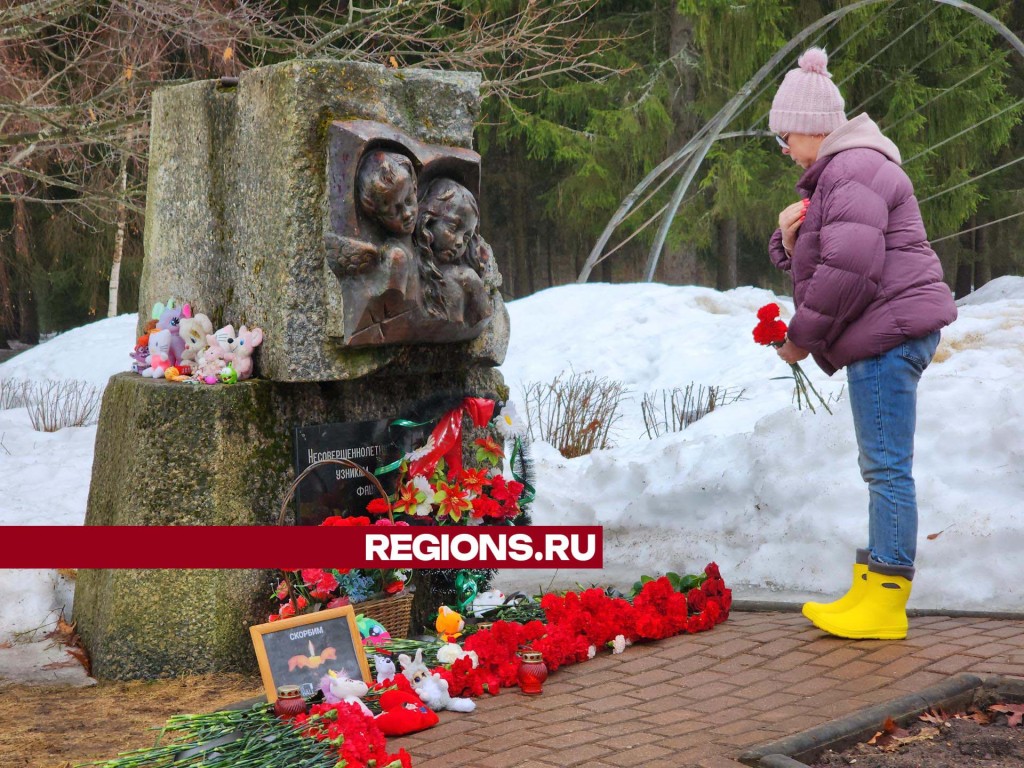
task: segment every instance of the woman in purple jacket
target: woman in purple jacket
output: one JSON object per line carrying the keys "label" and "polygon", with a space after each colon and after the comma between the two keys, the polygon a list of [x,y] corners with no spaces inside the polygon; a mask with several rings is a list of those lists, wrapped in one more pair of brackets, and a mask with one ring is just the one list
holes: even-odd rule
{"label": "woman in purple jacket", "polygon": [[929,244],[912,184],[900,165],[900,152],[865,113],[847,121],[841,94],[828,73],[826,52],[814,47],[800,57],[797,69],[788,72],[774,99],[769,124],[784,152],[805,170],[796,187],[802,199],[783,210],[769,246],[772,263],[792,275],[795,309],[786,341],[777,354],[789,364],[811,356],[829,376],[845,366],[862,476],[869,488],[869,524],[867,548],[857,550],[851,589],[834,603],[805,603],[803,612],[819,629],[846,638],[903,639],[907,631],[906,603],[911,591],[917,535],[917,504],[912,469],[917,383],[936,350],[941,328],[956,320],[956,306],[943,278],[941,264]]}

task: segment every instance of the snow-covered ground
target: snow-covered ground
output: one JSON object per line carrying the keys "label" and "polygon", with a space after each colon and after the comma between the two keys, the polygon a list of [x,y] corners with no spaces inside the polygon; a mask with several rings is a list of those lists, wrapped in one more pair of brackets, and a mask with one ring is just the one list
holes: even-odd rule
{"label": "snow-covered ground", "polygon": [[[697,570],[714,559],[739,598],[795,599],[844,590],[854,549],[866,543],[866,491],[858,473],[850,409],[843,396],[831,414],[796,410],[785,364],[750,338],[758,306],[777,300],[787,317],[792,304],[763,290],[749,287],[728,291],[652,284],[559,286],[509,304],[513,332],[503,373],[516,398],[525,382],[548,382],[563,371],[589,372],[628,385],[614,448],[568,461],[545,443],[533,445],[538,496],[532,512],[536,524],[600,524],[605,532],[605,571],[503,571],[495,584],[506,590],[595,583],[629,586],[641,573]],[[1004,276],[961,301],[959,321],[945,331],[937,356],[921,382],[915,463],[921,519],[917,578],[911,605],[920,608],[1024,611],[1024,394],[1024,278]],[[84,518],[96,427],[33,432],[25,409],[0,410],[0,524],[81,524]],[[101,385],[113,374],[128,368],[137,317],[128,314],[65,333],[0,365],[0,378],[77,378]],[[0,641],[45,624],[70,598],[70,588],[52,571],[0,571]],[[641,395],[692,383],[743,389],[743,399],[719,409],[687,429],[651,440],[644,434]],[[827,378],[808,360],[803,366],[823,394],[840,395],[846,382],[842,373]]]}

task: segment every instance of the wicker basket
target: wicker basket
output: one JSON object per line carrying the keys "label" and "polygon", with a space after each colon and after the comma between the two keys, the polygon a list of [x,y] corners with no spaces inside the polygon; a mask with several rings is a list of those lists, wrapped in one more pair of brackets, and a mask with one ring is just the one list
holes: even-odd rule
{"label": "wicker basket", "polygon": [[[378,598],[351,605],[357,615],[362,614],[381,623],[393,638],[404,638],[408,636],[414,594],[408,590],[398,595]],[[288,488],[282,502],[278,521],[278,525],[283,525],[287,515],[288,508],[300,483],[313,471],[325,465],[336,465],[357,470],[373,483],[378,492],[388,505],[388,515],[393,523],[394,519],[387,494],[377,477],[360,465],[347,459],[326,459],[310,465],[299,474]],[[291,578],[287,571],[282,571],[285,580],[289,587],[289,591],[293,594]]]}
{"label": "wicker basket", "polygon": [[399,595],[382,598],[353,604],[353,609],[357,615],[362,614],[380,623],[385,627],[392,638],[407,638],[410,625],[412,605],[414,597],[413,593],[406,591]]}

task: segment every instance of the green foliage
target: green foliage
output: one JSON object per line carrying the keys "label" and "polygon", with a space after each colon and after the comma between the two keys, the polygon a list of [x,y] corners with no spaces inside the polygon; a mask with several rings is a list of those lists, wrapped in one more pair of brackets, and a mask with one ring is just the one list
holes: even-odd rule
{"label": "green foliage", "polygon": [[[922,207],[926,225],[933,237],[955,232],[984,207],[992,193],[985,182],[963,183],[998,164],[995,159],[1020,121],[1022,107],[1012,107],[1010,49],[1000,36],[980,21],[958,9],[920,0],[903,3],[882,3],[853,12],[800,48],[818,43],[831,52],[829,67],[845,98],[850,116],[867,110],[901,150]],[[739,4],[724,0],[681,0],[678,8],[691,16],[699,61],[701,90],[694,110],[708,119],[790,38],[834,8],[829,2],[804,2],[794,5],[757,1]],[[769,138],[717,142],[707,156],[697,188],[704,192],[683,206],[673,225],[673,236],[709,248],[717,220],[736,218],[744,236],[762,244],[774,228],[778,211],[796,197],[792,187],[801,173]],[[794,59],[778,69],[725,130],[766,129],[771,100],[784,73],[795,65]],[[1005,13],[1012,5],[1003,1],[992,12]],[[938,143],[961,132],[963,136],[935,148]],[[996,188],[1008,178],[994,174]]]}
{"label": "green foliage", "polygon": [[[696,574],[681,575],[675,572],[669,572],[664,575],[669,581],[674,591],[680,592],[684,594],[695,588],[699,588],[707,578],[707,574],[703,572]],[[639,594],[645,584],[658,578],[647,575],[642,575],[638,581],[634,583],[630,594],[634,597]]]}
{"label": "green foliage", "polygon": [[492,99],[485,102],[483,119],[477,134],[478,144],[485,157],[492,146],[526,156],[532,172],[543,174],[542,214],[591,239],[599,232],[630,187],[632,181],[651,170],[660,160],[674,127],[668,108],[672,69],[664,63],[665,37],[656,27],[665,10],[654,2],[601,2],[586,19],[593,25],[592,37],[617,41],[594,55],[595,61],[612,70],[621,70],[621,75],[602,80],[554,79],[524,92],[517,101]]}
{"label": "green foliage", "polygon": [[[78,216],[66,211],[48,212],[36,225],[35,242],[39,253],[32,274],[32,284],[37,301],[41,331],[59,332],[106,316],[111,259],[114,249],[115,226],[87,215]],[[130,217],[121,268],[118,304],[120,313],[135,311],[138,301],[138,287],[142,261],[142,246],[136,221]]]}

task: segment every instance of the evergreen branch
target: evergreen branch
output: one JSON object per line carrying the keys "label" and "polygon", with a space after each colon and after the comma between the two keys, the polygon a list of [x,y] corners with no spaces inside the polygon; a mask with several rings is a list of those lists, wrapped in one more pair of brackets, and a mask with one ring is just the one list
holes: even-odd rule
{"label": "evergreen branch", "polygon": [[1024,161],[1024,154],[1008,162],[946,188],[939,191],[919,201],[919,205],[942,196],[973,182],[1016,164]]}
{"label": "evergreen branch", "polygon": [[1022,210],[1010,215],[966,229],[935,239],[928,241],[932,244],[953,238],[971,232],[978,230],[1016,218],[1024,215],[1024,210]]}
{"label": "evergreen branch", "polygon": [[972,73],[963,78],[953,85],[942,90],[932,98],[923,103],[913,110],[905,114],[898,120],[885,128],[890,132],[912,116],[920,113],[923,109],[942,97],[954,91],[965,83],[983,73],[991,67],[991,63],[987,63]]}
{"label": "evergreen branch", "polygon": [[969,132],[992,119],[999,117],[1007,112],[1024,104],[1024,97],[1014,102],[997,113],[988,116],[981,120],[976,122],[947,138],[919,152],[903,162],[902,164],[904,168],[912,161]]}

